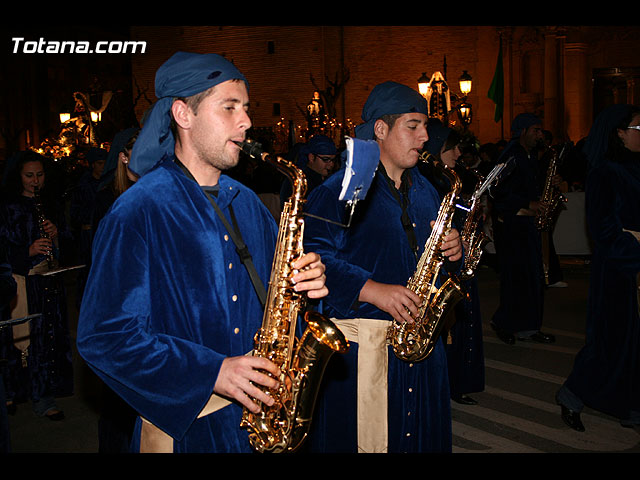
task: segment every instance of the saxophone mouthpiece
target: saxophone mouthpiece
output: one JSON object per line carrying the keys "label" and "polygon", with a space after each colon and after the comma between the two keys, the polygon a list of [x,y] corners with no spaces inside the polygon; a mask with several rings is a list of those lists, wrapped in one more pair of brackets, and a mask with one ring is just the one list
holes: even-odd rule
{"label": "saxophone mouthpiece", "polygon": [[261,143],[256,142],[248,139],[242,142],[233,140],[233,142],[240,147],[243,152],[250,156],[254,158],[260,158],[263,152]]}

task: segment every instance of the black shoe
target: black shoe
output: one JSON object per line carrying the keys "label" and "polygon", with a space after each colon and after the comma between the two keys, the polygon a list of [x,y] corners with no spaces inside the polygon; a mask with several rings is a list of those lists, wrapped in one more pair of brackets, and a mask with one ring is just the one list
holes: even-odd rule
{"label": "black shoe", "polygon": [[490,324],[492,328],[496,333],[496,334],[500,340],[501,340],[505,343],[511,345],[515,344],[515,339],[516,341],[515,335],[499,328],[492,322]]}
{"label": "black shoe", "polygon": [[555,342],[555,338],[554,336],[550,334],[546,334],[540,331],[538,331],[526,339],[536,342],[541,343],[547,343],[545,344],[553,343]]}
{"label": "black shoe", "polygon": [[576,412],[560,404],[561,408],[561,416],[565,424],[571,428],[579,432],[585,431],[585,428],[581,421],[580,414],[579,412]]}
{"label": "black shoe", "polygon": [[476,400],[464,394],[456,397],[452,397],[452,401],[453,400],[457,403],[465,405],[477,405],[478,403]]}
{"label": "black shoe", "polygon": [[571,428],[579,432],[585,431],[585,427],[581,421],[580,412],[576,412],[561,404],[556,396],[556,402],[561,408],[561,417],[565,424]]}

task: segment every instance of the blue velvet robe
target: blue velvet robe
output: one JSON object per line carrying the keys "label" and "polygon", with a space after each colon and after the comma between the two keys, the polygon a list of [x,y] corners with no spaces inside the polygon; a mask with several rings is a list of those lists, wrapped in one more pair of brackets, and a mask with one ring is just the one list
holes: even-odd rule
{"label": "blue velvet robe", "polygon": [[[71,344],[68,321],[68,308],[65,284],[62,275],[27,275],[30,269],[46,259],[44,255],[28,256],[29,247],[40,235],[35,206],[33,199],[21,195],[3,202],[0,206],[0,235],[6,243],[9,262],[14,274],[25,276],[28,307],[29,314],[42,313],[41,317],[30,320],[30,344],[28,348],[27,367],[23,368],[20,351],[13,345],[13,336],[11,327],[0,330],[0,357],[9,360],[3,371],[7,398],[13,400],[17,403],[31,400],[35,402],[43,398],[70,396],[73,392],[73,373]],[[48,200],[46,206],[45,217],[51,220],[58,229],[60,240],[67,234],[66,225],[62,211],[55,202]]]}
{"label": "blue velvet robe", "polygon": [[[93,215],[96,197],[101,180],[95,178],[89,169],[80,178],[75,186],[71,191],[71,196],[69,210],[70,222],[77,240],[78,260],[80,264],[90,265],[91,259],[91,251],[94,232],[93,229]],[[78,273],[77,280],[77,291],[76,295],[78,308],[81,301],[88,271],[88,269],[83,269]]]}
{"label": "blue velvet robe", "polygon": [[455,398],[465,394],[484,391],[485,385],[485,372],[482,323],[477,278],[474,277],[462,283],[467,295],[455,307],[455,322],[450,330],[451,342],[445,345],[448,362],[448,369],[451,397]]}
{"label": "blue velvet robe", "polygon": [[[262,321],[262,309],[245,268],[241,263],[233,243],[201,188],[169,159],[145,175],[119,198],[100,223],[94,241],[92,266],[86,288],[78,325],[78,350],[104,382],[126,401],[142,416],[173,437],[175,452],[251,452],[246,430],[239,429],[242,407],[234,403],[203,418],[196,418],[210,397],[222,362],[226,357],[242,355],[253,349],[253,338]],[[261,280],[267,285],[276,242],[277,226],[272,216],[252,191],[222,174],[217,202],[228,218],[231,203]],[[140,422],[138,418],[132,449],[138,448]]]}
{"label": "blue velvet robe", "polygon": [[[323,314],[337,318],[364,318],[392,320],[391,316],[371,304],[357,301],[360,290],[369,278],[384,283],[405,285],[415,270],[417,262],[401,223],[401,207],[393,195],[382,173],[378,170],[365,199],[358,203],[351,225],[347,228],[306,216],[305,237],[305,250],[319,253],[326,267],[326,284],[330,292],[323,302]],[[389,453],[404,452],[449,452],[451,448],[451,424],[447,364],[443,343],[439,340],[431,356],[422,362],[410,364],[396,358],[391,348],[388,349],[389,369],[388,411]],[[329,361],[318,400],[307,448],[317,452],[357,452],[356,393],[358,344],[353,343],[345,355],[334,355]],[[409,189],[409,216],[413,221],[420,254],[431,231],[430,221],[436,219],[441,200],[433,187],[415,168],[410,170],[412,182]],[[314,215],[345,223],[345,202],[338,201],[344,170],[340,170],[311,192],[305,211]]]}
{"label": "blue velvet robe", "polygon": [[585,405],[623,420],[628,419],[632,411],[640,415],[640,320],[638,312],[638,291],[637,276],[640,271],[640,242],[622,229],[640,232],[640,162],[636,158],[629,161],[618,163],[609,162],[589,174],[586,192],[586,213],[589,230],[594,247],[591,268],[586,326],[586,343],[576,357],[574,367],[565,384]]}
{"label": "blue velvet robe", "polygon": [[513,155],[515,166],[509,175],[492,190],[494,202],[494,239],[499,263],[500,279],[500,303],[492,319],[495,326],[510,333],[539,331],[542,324],[544,300],[544,277],[541,236],[535,225],[535,216],[517,216],[519,210],[528,207],[530,201],[539,199],[540,195],[537,168],[535,156],[530,157],[520,144],[514,141],[504,151],[501,159],[507,159]]}
{"label": "blue velvet robe", "polygon": [[[10,264],[7,257],[4,239],[0,238],[0,322],[9,318],[9,307],[10,303],[16,294],[17,288],[16,282],[12,275]],[[10,453],[11,449],[10,442],[10,433],[8,415],[6,407],[6,396],[2,370],[0,370],[0,454]],[[0,367],[6,359],[0,356]],[[4,329],[0,326],[0,332]]]}

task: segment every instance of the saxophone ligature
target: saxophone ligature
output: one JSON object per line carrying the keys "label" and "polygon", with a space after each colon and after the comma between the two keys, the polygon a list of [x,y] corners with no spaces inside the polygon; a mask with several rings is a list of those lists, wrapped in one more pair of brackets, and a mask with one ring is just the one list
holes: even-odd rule
{"label": "saxophone ligature", "polygon": [[343,334],[330,319],[315,311],[307,311],[304,316],[307,327],[299,339],[295,336],[298,317],[306,305],[306,298],[295,291],[290,278],[293,274],[292,263],[303,255],[303,235],[304,225],[302,208],[304,204],[307,185],[305,174],[291,162],[278,156],[274,157],[263,152],[260,143],[248,140],[236,143],[243,152],[254,158],[270,163],[285,175],[292,184],[293,193],[283,207],[262,324],[255,336],[253,355],[269,359],[281,369],[278,388],[264,390],[276,401],[270,407],[261,403],[261,410],[257,415],[244,408],[240,427],[249,429],[249,442],[256,451],[273,453],[292,452],[299,448],[307,436],[318,391],[327,362],[334,353],[345,353],[350,346]]}
{"label": "saxophone ligature", "polygon": [[[461,182],[457,174],[451,169],[436,162],[436,168],[449,179],[452,189],[442,200],[436,220],[414,273],[407,283],[407,287],[421,297],[422,303],[413,322],[401,322],[394,320],[389,327],[387,335],[396,357],[404,361],[415,362],[426,359],[432,352],[442,333],[448,330],[452,324],[452,311],[455,306],[464,296],[459,279],[451,274],[439,288],[437,284],[444,261],[441,249],[444,239],[449,233],[452,227],[454,213],[457,207],[456,202],[461,189]],[[425,161],[427,153],[422,153],[420,158]]]}

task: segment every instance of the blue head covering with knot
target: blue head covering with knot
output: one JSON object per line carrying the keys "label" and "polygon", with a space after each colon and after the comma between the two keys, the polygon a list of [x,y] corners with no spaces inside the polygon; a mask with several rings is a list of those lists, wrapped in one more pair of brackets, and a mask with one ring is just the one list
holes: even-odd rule
{"label": "blue head covering with knot", "polygon": [[128,143],[138,131],[138,129],[134,127],[130,127],[117,133],[112,140],[103,171],[99,188],[101,188],[113,180],[119,159],[119,153],[123,151]]}
{"label": "blue head covering with knot", "polygon": [[374,126],[376,121],[384,115],[414,113],[414,112],[428,115],[428,108],[427,101],[415,90],[405,85],[390,81],[387,81],[374,87],[369,96],[363,108],[362,115],[362,119],[365,123],[358,125],[355,129],[356,138],[364,140],[370,140],[374,139]]}
{"label": "blue head covering with knot", "polygon": [[617,104],[608,107],[598,114],[593,124],[585,141],[583,152],[587,158],[588,169],[592,169],[605,163],[605,155],[608,149],[610,136],[611,132],[619,127],[619,123],[626,117],[630,115],[634,106],[627,104]]}
{"label": "blue head covering with knot", "polygon": [[155,83],[155,92],[158,99],[146,116],[143,127],[133,148],[129,168],[140,177],[164,158],[173,154],[175,141],[171,128],[171,107],[175,97],[191,97],[225,81],[238,79],[244,81],[248,88],[248,81],[233,64],[218,54],[202,54],[183,52],[177,52],[164,63],[156,72]]}
{"label": "blue head covering with knot", "polygon": [[543,124],[539,117],[531,113],[521,113],[515,117],[511,125],[511,129],[512,139],[519,138],[524,130],[534,125]]}
{"label": "blue head covering with knot", "polygon": [[439,119],[434,118],[428,120],[427,127],[428,139],[425,145],[427,151],[434,156],[440,153],[452,130],[452,129],[444,125]]}
{"label": "blue head covering with knot", "polygon": [[93,165],[96,161],[103,160],[106,162],[108,152],[104,149],[96,147],[91,147],[86,155],[86,159],[89,165]]}
{"label": "blue head covering with knot", "polygon": [[337,149],[333,141],[329,137],[319,134],[313,136],[309,141],[300,148],[297,163],[300,167],[306,165],[308,161],[308,154],[311,153],[318,155],[337,155]]}

